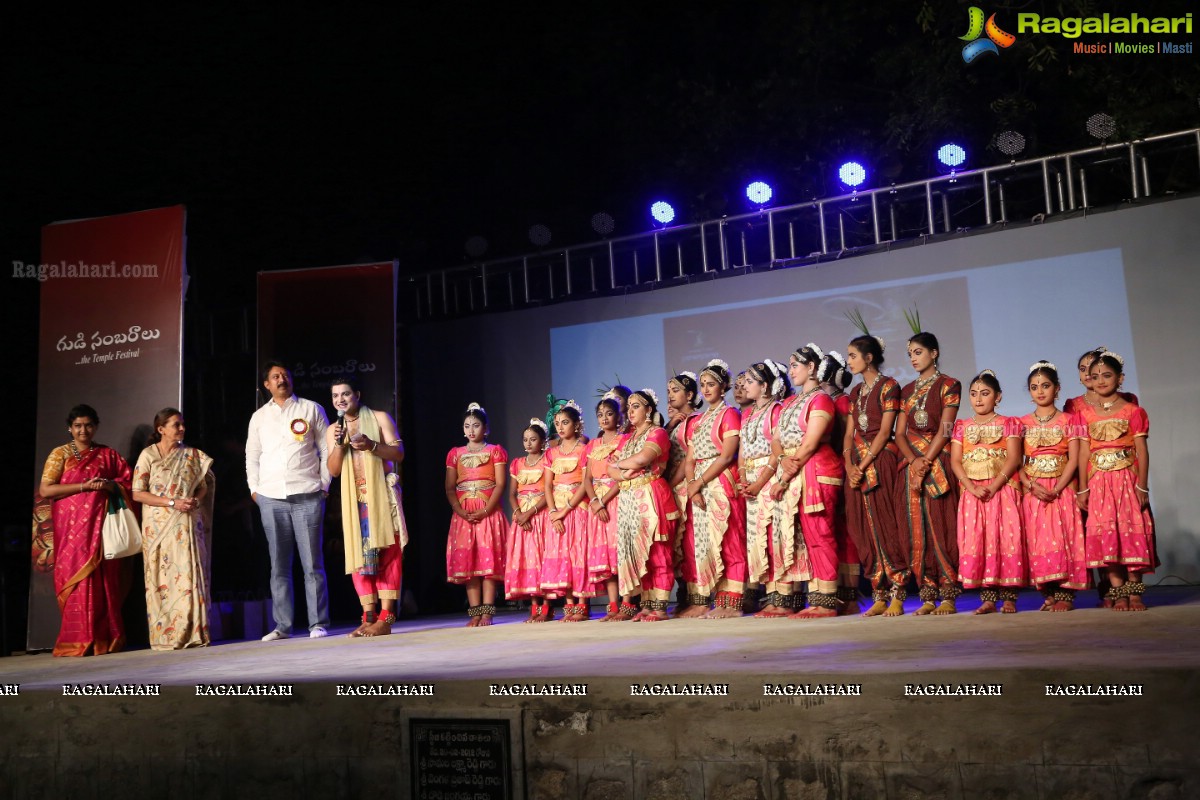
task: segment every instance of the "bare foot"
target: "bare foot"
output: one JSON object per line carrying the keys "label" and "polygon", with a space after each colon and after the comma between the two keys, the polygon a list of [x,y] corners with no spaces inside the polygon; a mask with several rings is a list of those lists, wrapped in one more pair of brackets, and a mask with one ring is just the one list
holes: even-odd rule
{"label": "bare foot", "polygon": [[1001,612],[1005,614],[1010,614],[1017,613],[1016,601],[1012,600],[1004,600],[1002,603]]}
{"label": "bare foot", "polygon": [[882,615],[888,607],[888,604],[883,601],[875,601],[873,604],[862,616],[867,617],[872,617]]}
{"label": "bare foot", "polygon": [[361,636],[365,638],[380,636],[390,635],[391,631],[391,626],[384,618],[378,618],[372,623],[362,632]]}
{"label": "bare foot", "polygon": [[1102,607],[1106,609],[1113,609],[1115,605],[1115,602],[1112,598],[1105,596],[1102,601]]}
{"label": "bare foot", "polygon": [[973,615],[982,615],[996,613],[997,610],[994,601],[984,601],[978,609],[977,608]]}
{"label": "bare foot", "polygon": [[670,617],[678,618],[685,612],[692,608],[692,604],[685,602],[681,602],[676,605],[670,613]]}
{"label": "bare foot", "polygon": [[665,611],[642,610],[633,620],[635,622],[646,622],[667,621],[669,618]]}
{"label": "bare foot", "polygon": [[957,613],[956,605],[954,601],[944,599],[932,613],[934,615],[951,615]]}
{"label": "bare foot", "polygon": [[708,606],[694,605],[690,605],[683,610],[675,614],[676,618],[697,618],[705,616],[709,611]]}
{"label": "bare foot", "polygon": [[900,599],[893,598],[882,616],[891,617],[900,616],[904,614],[903,603]]}
{"label": "bare foot", "polygon": [[930,615],[935,612],[936,606],[933,601],[923,601],[922,605],[912,613],[918,616]]}
{"label": "bare foot", "polygon": [[1055,605],[1057,604],[1053,596],[1046,596],[1043,603],[1039,610],[1042,611],[1051,611],[1055,610]]}
{"label": "bare foot", "polygon": [[1112,607],[1116,611],[1122,611],[1120,612],[1128,611],[1130,607],[1129,603],[1129,599],[1125,597],[1121,597],[1116,599]]}
{"label": "bare foot", "polygon": [[862,611],[857,600],[852,601],[846,601],[838,610],[838,615],[840,616],[857,615]]}
{"label": "bare foot", "polygon": [[469,620],[465,627],[471,628],[478,627],[479,623],[480,617],[476,616],[472,616]]}
{"label": "bare foot", "polygon": [[348,638],[361,638],[364,632],[372,623],[363,621],[355,630],[348,634]]}
{"label": "bare foot", "polygon": [[741,617],[743,613],[740,606],[736,608],[722,607],[713,608],[702,616],[703,619],[721,619]]}
{"label": "bare foot", "polygon": [[1053,603],[1053,605],[1049,610],[1052,612],[1061,612],[1072,611],[1074,607],[1072,601],[1064,600],[1058,600]]}
{"label": "bare foot", "polygon": [[1139,595],[1134,594],[1129,596],[1128,600],[1129,602],[1129,611],[1143,611],[1147,610],[1147,606],[1144,603]]}
{"label": "bare foot", "polygon": [[489,614],[482,614],[477,618],[478,620],[476,627],[482,627],[491,626],[493,623],[493,615]]}
{"label": "bare foot", "polygon": [[827,608],[816,606],[812,606],[800,611],[794,612],[788,616],[792,619],[815,619],[822,618],[835,617],[839,614],[836,609]]}
{"label": "bare foot", "polygon": [[760,611],[752,615],[758,618],[783,617],[789,616],[790,612],[786,609],[772,604],[768,604]]}

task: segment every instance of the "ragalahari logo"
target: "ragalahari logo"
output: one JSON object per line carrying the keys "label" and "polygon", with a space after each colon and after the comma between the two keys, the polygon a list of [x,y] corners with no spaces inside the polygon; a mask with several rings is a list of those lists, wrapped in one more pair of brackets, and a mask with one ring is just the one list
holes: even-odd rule
{"label": "ragalahari logo", "polygon": [[[968,9],[968,19],[969,27],[967,33],[959,38],[967,42],[962,51],[963,62],[970,63],[985,53],[999,54],[999,48],[1008,48],[1015,43],[1017,37],[1002,30],[996,23],[994,13],[985,20],[983,9],[973,6]],[[980,38],[986,33],[987,38]]]}

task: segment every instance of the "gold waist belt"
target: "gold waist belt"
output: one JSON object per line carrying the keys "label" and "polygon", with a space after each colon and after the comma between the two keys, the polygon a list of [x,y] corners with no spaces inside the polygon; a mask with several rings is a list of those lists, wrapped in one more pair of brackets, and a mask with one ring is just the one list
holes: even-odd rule
{"label": "gold waist belt", "polygon": [[976,448],[964,454],[962,463],[964,472],[971,480],[990,480],[995,478],[1000,472],[1007,455],[1006,450],[995,448]]}
{"label": "gold waist belt", "polygon": [[520,511],[527,511],[531,509],[536,505],[538,500],[544,496],[543,492],[527,493],[518,495],[518,507]]}
{"label": "gold waist belt", "polygon": [[1055,478],[1061,476],[1069,458],[1065,455],[1044,454],[1026,458],[1024,470],[1027,475],[1037,478]]}
{"label": "gold waist belt", "polygon": [[1130,448],[1110,449],[1093,452],[1090,456],[1091,464],[1097,469],[1104,471],[1119,471],[1133,466],[1134,451]]}
{"label": "gold waist belt", "polygon": [[495,488],[495,482],[486,480],[472,480],[460,483],[456,485],[456,491],[463,496],[461,499],[487,499],[488,495],[484,492]]}
{"label": "gold waist belt", "polygon": [[647,474],[628,480],[619,481],[618,485],[621,491],[624,492],[650,484],[656,477],[654,474]]}
{"label": "gold waist belt", "polygon": [[769,463],[771,456],[769,455],[748,459],[745,464],[749,468],[757,468],[765,466]]}
{"label": "gold waist belt", "polygon": [[800,449],[800,445],[797,446],[784,448],[782,452],[784,456],[788,457],[792,457],[796,455]]}

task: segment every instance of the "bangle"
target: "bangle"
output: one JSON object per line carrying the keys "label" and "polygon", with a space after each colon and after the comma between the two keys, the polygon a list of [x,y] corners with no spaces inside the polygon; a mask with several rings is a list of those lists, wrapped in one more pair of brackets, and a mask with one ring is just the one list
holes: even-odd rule
{"label": "bangle", "polygon": [[1086,493],[1090,492],[1090,487],[1089,489],[1085,489],[1076,492],[1077,495],[1088,494]]}
{"label": "bangle", "polygon": [[374,441],[371,450],[371,452],[375,452],[376,449],[379,443],[378,441]]}
{"label": "bangle", "polygon": [[777,465],[767,464],[764,469],[768,470],[773,473],[777,470]]}
{"label": "bangle", "polygon": [[1134,489],[1145,494],[1149,494],[1149,493],[1148,489],[1143,489],[1142,487],[1135,485]]}

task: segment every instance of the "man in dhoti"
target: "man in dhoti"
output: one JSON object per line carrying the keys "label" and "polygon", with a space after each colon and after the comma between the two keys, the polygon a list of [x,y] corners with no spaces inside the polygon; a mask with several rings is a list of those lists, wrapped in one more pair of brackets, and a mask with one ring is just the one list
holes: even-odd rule
{"label": "man in dhoti", "polygon": [[351,576],[363,610],[361,624],[350,636],[356,638],[390,634],[401,589],[402,569],[402,551],[408,540],[396,470],[405,453],[393,419],[385,412],[371,409],[362,404],[359,386],[354,377],[337,377],[331,384],[332,404],[340,419],[326,433],[329,448],[328,467],[331,477],[340,477],[340,500],[346,569]]}

